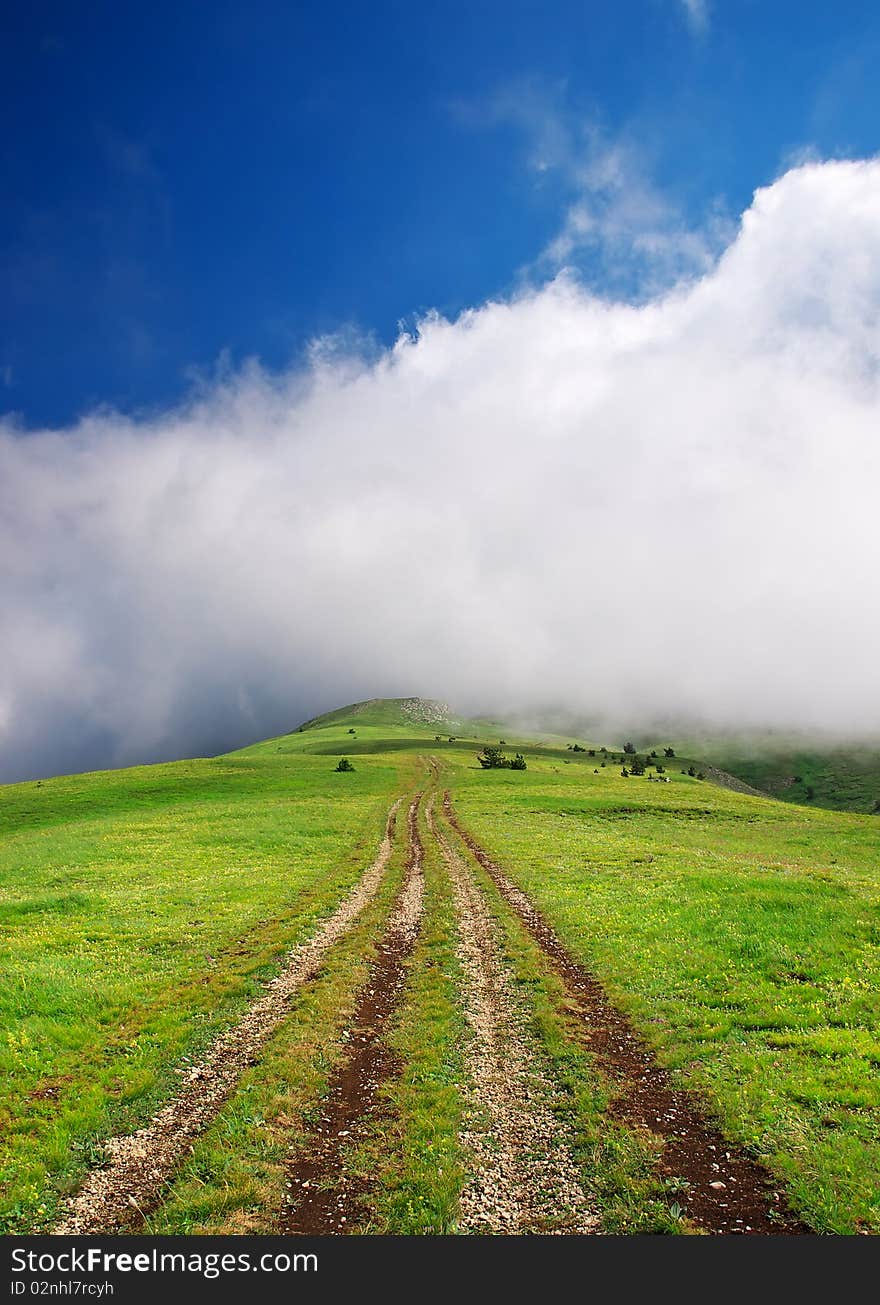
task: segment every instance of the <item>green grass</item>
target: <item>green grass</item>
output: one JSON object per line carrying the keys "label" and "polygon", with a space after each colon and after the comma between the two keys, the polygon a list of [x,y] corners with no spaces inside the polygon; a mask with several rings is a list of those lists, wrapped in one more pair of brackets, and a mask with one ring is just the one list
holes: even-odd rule
{"label": "green grass", "polygon": [[[824,1232],[880,1231],[880,876],[877,863],[878,817],[818,808],[840,800],[844,758],[802,748],[792,772],[817,790],[813,806],[745,797],[678,773],[690,756],[666,763],[669,785],[619,777],[619,763],[572,753],[563,735],[529,739],[495,721],[413,724],[398,701],[340,713],[226,757],[5,786],[0,796],[0,1228],[21,1232],[48,1227],[61,1196],[76,1187],[105,1137],[143,1123],[177,1083],[174,1068],[231,1022],[295,943],[338,902],[374,853],[390,799],[411,786],[425,756],[441,758],[460,816],[547,914],[574,953],[597,973],[679,1081],[698,1092],[725,1131],[770,1164],[805,1220]],[[302,1130],[340,1053],[340,1037],[393,886],[389,879],[378,902],[334,953],[226,1109],[199,1141],[154,1226],[163,1231],[270,1230],[280,1197],[281,1154]],[[394,1038],[405,1072],[389,1089],[394,1119],[350,1164],[368,1166],[377,1183],[371,1230],[440,1232],[453,1227],[462,1165],[456,1142],[462,1090],[452,911],[442,874],[428,843],[428,911]],[[671,1202],[654,1187],[644,1145],[603,1116],[604,1087],[569,1035],[554,979],[503,909],[511,961],[534,1006],[534,1032],[565,1090],[585,1172],[609,1230],[663,1228]],[[527,772],[481,771],[475,752],[500,738],[527,756]],[[708,743],[692,753],[757,785],[770,779]],[[853,751],[848,805],[868,800],[872,761],[858,769]],[[334,757],[348,752],[356,772],[333,774]]]}
{"label": "green grass", "polygon": [[583,778],[545,764],[523,774],[459,772],[454,788],[459,814],[552,920],[575,955],[592,967],[682,1082],[702,1095],[730,1135],[748,1145],[788,1182],[795,1206],[820,1230],[880,1229],[880,900],[874,824],[868,819],[791,807],[743,796],[678,776],[663,787],[615,775]]}
{"label": "green grass", "polygon": [[10,1231],[41,1226],[52,1216],[58,1195],[76,1182],[104,1136],[139,1125],[170,1090],[174,1067],[185,1054],[195,1054],[252,996],[288,950],[333,906],[374,853],[391,793],[398,787],[398,768],[377,760],[363,762],[355,775],[333,775],[328,762],[302,758],[295,766],[273,756],[182,763],[52,780],[0,788],[0,1092],[0,1225]]}
{"label": "green grass", "polygon": [[[875,805],[880,802],[880,750],[864,748],[832,748],[821,751],[806,746],[758,755],[750,755],[728,748],[722,751],[719,765],[756,787],[782,800],[835,810],[847,810],[875,814]],[[880,814],[876,833],[880,836]]]}
{"label": "green grass", "polygon": [[331,1076],[346,1054],[344,1032],[349,1024],[402,876],[404,844],[397,840],[390,869],[375,898],[358,919],[354,928],[331,949],[317,976],[301,988],[290,1015],[272,1036],[255,1066],[246,1071],[234,1093],[196,1143],[170,1187],[162,1206],[149,1218],[149,1231],[154,1234],[270,1234],[278,1231],[284,1197],[287,1166],[292,1156],[309,1141],[309,1129],[317,1116]]}

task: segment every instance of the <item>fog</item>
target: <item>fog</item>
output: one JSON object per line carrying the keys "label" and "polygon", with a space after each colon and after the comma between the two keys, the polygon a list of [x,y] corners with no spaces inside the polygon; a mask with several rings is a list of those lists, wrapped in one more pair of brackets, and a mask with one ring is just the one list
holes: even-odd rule
{"label": "fog", "polygon": [[880,161],[809,164],[757,192],[730,245],[710,271],[638,306],[601,299],[567,275],[449,321],[431,316],[384,353],[319,341],[305,364],[279,376],[252,365],[202,384],[175,410],[138,418],[100,411],[61,431],[0,430],[0,779],[214,752],[291,728],[315,712],[366,697],[425,694],[470,710],[563,708],[628,721],[682,717],[727,726],[880,734],[880,512]]}

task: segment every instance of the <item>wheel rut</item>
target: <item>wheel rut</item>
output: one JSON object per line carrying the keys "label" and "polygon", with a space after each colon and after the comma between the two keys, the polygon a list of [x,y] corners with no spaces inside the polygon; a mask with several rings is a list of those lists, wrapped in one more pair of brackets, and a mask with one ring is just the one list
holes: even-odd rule
{"label": "wheel rut", "polygon": [[628,1125],[648,1130],[664,1142],[658,1166],[662,1175],[683,1181],[676,1199],[689,1219],[706,1232],[720,1234],[794,1234],[811,1232],[789,1210],[778,1183],[763,1166],[730,1141],[707,1119],[689,1092],[672,1087],[668,1075],[622,1013],[611,1002],[598,980],[573,957],[538,910],[459,822],[447,791],[443,803],[447,820],[511,906],[561,978],[571,998],[586,1046],[618,1089],[608,1113]]}
{"label": "wheel rut", "polygon": [[526,1029],[526,1017],[515,992],[513,977],[503,955],[499,929],[467,862],[457,854],[435,821],[432,798],[426,808],[428,827],[439,848],[451,882],[458,921],[464,1009],[472,1033],[464,1054],[472,1086],[472,1097],[462,1141],[471,1158],[470,1175],[461,1194],[460,1230],[473,1233],[595,1233],[598,1223],[581,1186],[579,1172],[550,1104],[553,1087],[536,1055]]}
{"label": "wheel rut", "polygon": [[407,962],[419,933],[424,907],[423,850],[418,828],[419,795],[415,796],[408,810],[408,849],[405,879],[351,1022],[348,1041],[349,1054],[332,1076],[322,1107],[321,1116],[288,1166],[286,1180],[288,1194],[279,1222],[280,1233],[308,1235],[344,1234],[369,1215],[370,1182],[345,1174],[344,1158],[366,1135],[387,1110],[381,1087],[401,1073],[401,1062],[386,1040],[389,1027],[401,1004],[407,977]]}
{"label": "wheel rut", "polygon": [[104,1145],[107,1165],[91,1172],[52,1231],[57,1235],[80,1235],[136,1230],[159,1201],[190,1145],[218,1111],[246,1068],[254,1063],[266,1042],[289,1013],[290,1001],[298,988],[317,974],[327,952],[349,929],[379,889],[391,855],[400,799],[390,809],[383,838],[374,860],[336,910],[319,925],[313,936],[288,953],[279,973],[233,1026],[217,1037],[201,1061],[182,1072],[182,1086],[172,1099],[155,1114],[149,1124],[131,1134],[110,1139]]}

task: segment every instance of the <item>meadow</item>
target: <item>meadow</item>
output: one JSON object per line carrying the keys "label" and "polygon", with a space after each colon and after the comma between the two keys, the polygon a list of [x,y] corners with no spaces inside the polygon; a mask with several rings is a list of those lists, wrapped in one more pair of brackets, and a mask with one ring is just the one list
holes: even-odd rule
{"label": "meadow", "polygon": [[52,1217],[59,1196],[77,1183],[102,1137],[138,1126],[169,1090],[175,1067],[191,1057],[258,991],[282,954],[308,933],[314,920],[339,898],[373,854],[399,770],[381,759],[359,768],[357,787],[342,787],[327,765],[303,759],[294,767],[269,755],[176,763],[0,787],[0,1130],[0,1217],[6,1230],[39,1226]]}
{"label": "meadow", "polygon": [[[880,1232],[880,894],[876,818],[747,796],[682,773],[687,761],[667,762],[668,784],[621,776],[619,762],[572,752],[565,737],[520,738],[496,723],[414,719],[387,701],[340,713],[225,757],[0,787],[0,1125],[0,1211],[6,1231],[47,1230],[111,1136],[138,1128],[174,1091],[178,1073],[248,1006],[287,953],[338,903],[372,859],[391,800],[417,790],[450,791],[460,822],[537,905],[574,957],[590,969],[668,1070],[731,1140],[765,1164],[800,1219],[823,1233]],[[160,1232],[277,1231],[290,1154],[306,1144],[331,1076],[347,1055],[347,1023],[374,959],[404,868],[404,846],[398,842],[382,889],[291,1006],[290,1014],[192,1149],[145,1227]],[[460,1134],[469,1091],[461,1059],[464,1025],[450,889],[422,816],[426,910],[390,1039],[399,1074],[383,1088],[389,1114],[368,1127],[343,1164],[372,1190],[361,1232],[454,1232],[468,1162]],[[536,1062],[559,1089],[552,1106],[569,1131],[585,1183],[607,1231],[689,1232],[674,1187],[655,1170],[656,1143],[608,1113],[615,1091],[571,1032],[567,994],[485,875],[479,878],[504,939],[504,955],[525,1003]],[[477,746],[501,738],[528,757],[527,772],[481,770]],[[354,758],[354,773],[334,773],[340,755]]]}
{"label": "meadow", "polygon": [[464,770],[455,779],[456,806],[466,824],[538,904],[573,952],[593,970],[680,1081],[700,1094],[731,1136],[744,1143],[784,1180],[798,1209],[820,1230],[880,1229],[880,896],[876,827],[870,818],[816,811],[743,796],[678,774],[663,787],[637,780],[532,762],[525,776]]}

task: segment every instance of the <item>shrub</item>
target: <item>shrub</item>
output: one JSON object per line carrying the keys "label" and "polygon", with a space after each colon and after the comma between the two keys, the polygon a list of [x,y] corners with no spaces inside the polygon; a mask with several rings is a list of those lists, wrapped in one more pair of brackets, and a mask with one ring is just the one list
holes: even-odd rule
{"label": "shrub", "polygon": [[695,777],[697,773],[695,768],[692,764],[687,770],[687,774],[691,777]]}
{"label": "shrub", "polygon": [[674,749],[670,747],[666,747],[664,750],[664,754],[666,758],[674,758],[675,754]]}
{"label": "shrub", "polygon": [[625,742],[623,750],[625,754],[634,755],[636,751],[634,744],[631,742]]}
{"label": "shrub", "polygon": [[335,768],[335,773],[353,772],[355,768],[348,758],[342,757]]}

